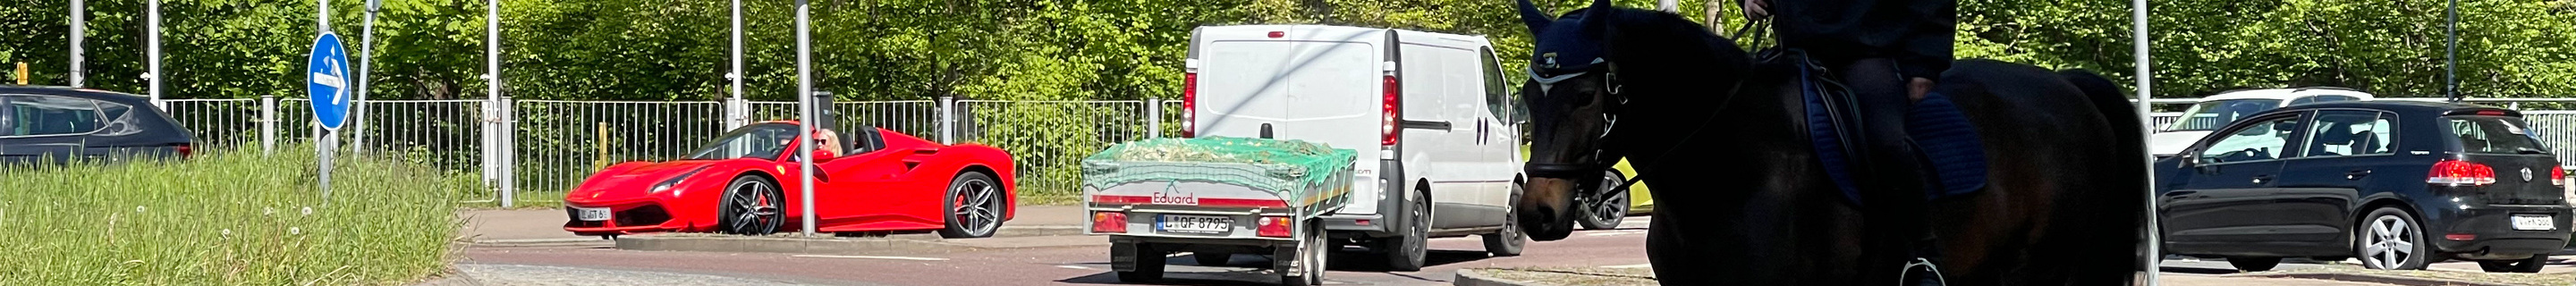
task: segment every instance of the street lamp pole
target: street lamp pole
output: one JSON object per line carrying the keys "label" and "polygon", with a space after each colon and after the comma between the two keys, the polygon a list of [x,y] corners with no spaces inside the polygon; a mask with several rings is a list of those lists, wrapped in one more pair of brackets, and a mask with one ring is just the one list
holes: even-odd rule
{"label": "street lamp pole", "polygon": [[351,121],[349,132],[352,138],[352,152],[363,153],[367,150],[365,146],[365,134],[362,130],[367,122],[365,115],[367,110],[370,87],[368,83],[372,64],[372,25],[381,7],[382,0],[367,0],[366,12],[362,26],[361,55],[357,71],[354,95],[355,100],[351,106],[352,110],[348,116]]}
{"label": "street lamp pole", "polygon": [[[2149,116],[2152,94],[2152,79],[2148,4],[2148,0],[2133,0],[2133,46],[2136,101],[2133,107],[2142,124],[2140,133],[2154,128]],[[2162,256],[2160,235],[2157,196],[2152,192],[2143,193],[2146,204],[2142,214],[2145,218],[2143,246],[2145,250],[2144,265],[2148,272],[2144,277],[2144,284],[2150,286],[2159,285],[2158,278]],[[2147,172],[2140,174],[2146,188],[2151,189],[2155,184],[2152,168],[2147,168]],[[2141,164],[2152,166],[2155,157],[2149,156],[2139,159]],[[2151,145],[2153,142],[2139,142],[2141,147]]]}
{"label": "street lamp pole", "polygon": [[2458,22],[2458,0],[2450,0],[2447,12],[2447,23],[2446,28],[2448,36],[2446,43],[2445,83],[2444,92],[2447,98],[2454,103],[2461,102],[2464,96],[2459,93],[2456,77],[2458,34],[2457,30]]}
{"label": "street lamp pole", "polygon": [[[795,4],[796,15],[798,92],[797,97],[800,103],[800,129],[797,138],[805,138],[816,133],[809,130],[819,129],[814,123],[814,110],[811,63],[810,26],[808,15],[808,0],[797,0]],[[800,189],[800,214],[802,218],[802,235],[810,237],[816,235],[816,218],[813,205],[814,189],[814,160],[811,156],[814,152],[814,140],[810,139],[798,141],[799,151],[794,157],[798,158]]]}

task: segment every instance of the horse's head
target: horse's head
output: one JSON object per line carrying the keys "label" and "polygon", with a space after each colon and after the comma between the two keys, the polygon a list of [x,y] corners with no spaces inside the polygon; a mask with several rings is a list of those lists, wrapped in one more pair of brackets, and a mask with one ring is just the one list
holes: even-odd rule
{"label": "horse's head", "polygon": [[1600,182],[1604,171],[1620,157],[1605,153],[1605,139],[1617,122],[1616,111],[1624,100],[1618,96],[1619,86],[1605,55],[1607,50],[1603,27],[1597,24],[1611,8],[1607,0],[1596,0],[1591,7],[1574,11],[1553,20],[1528,0],[1518,0],[1520,15],[1536,37],[1536,46],[1530,64],[1531,79],[1522,86],[1532,126],[1530,156],[1524,170],[1529,176],[1524,193],[1515,204],[1521,229],[1534,239],[1544,241],[1562,239],[1573,230],[1576,192]]}

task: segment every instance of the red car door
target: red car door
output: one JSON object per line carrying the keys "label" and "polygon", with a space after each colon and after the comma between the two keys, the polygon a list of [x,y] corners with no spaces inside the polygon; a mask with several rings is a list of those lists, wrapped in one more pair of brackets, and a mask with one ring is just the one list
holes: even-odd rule
{"label": "red car door", "polygon": [[827,221],[821,222],[822,227],[855,231],[905,228],[918,223],[896,211],[907,201],[891,194],[900,193],[905,166],[901,156],[892,152],[868,152],[834,159],[818,165],[830,180],[817,185],[818,216]]}

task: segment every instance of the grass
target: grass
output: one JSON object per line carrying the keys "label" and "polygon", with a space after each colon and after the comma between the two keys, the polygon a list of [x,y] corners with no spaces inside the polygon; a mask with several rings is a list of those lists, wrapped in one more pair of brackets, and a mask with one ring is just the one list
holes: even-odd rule
{"label": "grass", "polygon": [[0,257],[0,285],[300,285],[397,284],[417,281],[442,269],[449,255],[447,241],[457,233],[460,222],[452,215],[462,189],[442,181],[434,170],[397,160],[343,158],[333,173],[334,192],[326,203],[317,187],[314,155],[310,152],[281,152],[267,157],[254,149],[210,152],[185,160],[40,167],[0,167],[0,176],[0,244],[11,249]]}

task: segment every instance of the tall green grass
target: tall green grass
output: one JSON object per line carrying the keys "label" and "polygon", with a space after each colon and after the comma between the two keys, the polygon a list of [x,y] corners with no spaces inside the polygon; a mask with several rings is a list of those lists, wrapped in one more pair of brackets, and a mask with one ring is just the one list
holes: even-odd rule
{"label": "tall green grass", "polygon": [[257,149],[210,152],[185,160],[36,167],[0,167],[0,285],[308,285],[389,284],[415,281],[442,269],[448,255],[447,243],[460,226],[453,213],[459,188],[427,168],[398,160],[341,157],[334,172],[334,189],[327,205],[317,186],[315,155],[310,147],[282,147],[276,155],[261,156]]}

